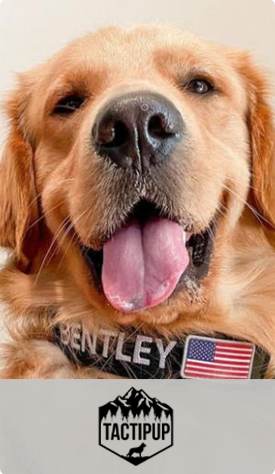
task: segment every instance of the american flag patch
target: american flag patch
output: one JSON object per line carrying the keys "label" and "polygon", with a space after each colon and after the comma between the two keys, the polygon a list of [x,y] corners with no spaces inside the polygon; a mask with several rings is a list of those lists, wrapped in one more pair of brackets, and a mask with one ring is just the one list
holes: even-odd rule
{"label": "american flag patch", "polygon": [[250,343],[234,341],[214,339],[196,336],[189,336],[186,340],[185,350],[181,373],[182,378],[224,379],[250,379],[255,352],[255,346]]}

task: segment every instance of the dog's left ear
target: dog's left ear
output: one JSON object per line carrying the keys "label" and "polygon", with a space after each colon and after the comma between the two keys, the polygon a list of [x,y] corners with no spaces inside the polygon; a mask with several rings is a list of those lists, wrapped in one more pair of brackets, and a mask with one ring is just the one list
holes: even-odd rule
{"label": "dog's left ear", "polygon": [[275,229],[275,132],[272,109],[269,103],[270,93],[270,87],[269,82],[265,76],[258,67],[254,65],[249,55],[243,55],[242,59],[239,63],[239,67],[248,96],[247,122],[250,136],[251,150],[252,190],[256,207],[258,212],[263,218],[263,223],[269,227]]}
{"label": "dog's left ear", "polygon": [[30,92],[21,82],[16,90],[11,96],[7,104],[7,112],[10,119],[10,129],[7,141],[5,145],[0,165],[0,246],[6,247],[13,250],[17,260],[23,268],[27,267],[33,258],[36,252],[38,239],[38,228],[35,223],[38,218],[38,203],[35,185],[33,153],[32,147],[29,141],[27,133],[24,127],[24,123]]}

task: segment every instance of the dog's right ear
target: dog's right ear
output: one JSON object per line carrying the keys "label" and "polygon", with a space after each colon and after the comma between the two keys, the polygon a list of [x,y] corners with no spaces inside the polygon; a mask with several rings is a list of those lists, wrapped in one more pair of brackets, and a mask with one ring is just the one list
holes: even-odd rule
{"label": "dog's right ear", "polygon": [[17,89],[11,96],[7,103],[7,113],[10,119],[10,131],[4,149],[0,165],[0,246],[6,247],[14,250],[17,260],[22,266],[26,268],[36,253],[38,238],[38,228],[35,223],[38,218],[38,203],[35,182],[34,157],[33,151],[26,132],[24,125],[26,118],[28,104],[31,92],[21,80]]}

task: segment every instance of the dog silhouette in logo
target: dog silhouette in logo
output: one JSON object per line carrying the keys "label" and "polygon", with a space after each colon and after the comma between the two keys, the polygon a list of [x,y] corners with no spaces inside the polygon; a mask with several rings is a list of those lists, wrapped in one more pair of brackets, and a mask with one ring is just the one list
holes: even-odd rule
{"label": "dog silhouette in logo", "polygon": [[132,457],[134,453],[140,454],[139,455],[141,458],[141,454],[146,446],[145,442],[144,444],[143,442],[139,447],[135,447],[130,449],[129,452],[126,457]]}

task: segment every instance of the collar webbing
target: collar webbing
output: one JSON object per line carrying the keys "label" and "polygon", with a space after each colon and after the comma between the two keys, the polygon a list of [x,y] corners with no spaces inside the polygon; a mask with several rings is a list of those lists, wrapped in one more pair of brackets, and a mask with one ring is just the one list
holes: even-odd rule
{"label": "collar webbing", "polygon": [[103,372],[122,377],[142,379],[161,379],[170,378],[174,379],[187,378],[244,379],[260,379],[264,378],[270,357],[264,350],[248,342],[233,339],[225,335],[219,334],[204,336],[196,334],[181,338],[167,339],[157,334],[149,335],[136,330],[121,332],[114,332],[101,330],[97,336],[91,334],[79,324],[61,324],[54,327],[54,338],[55,342],[72,362],[78,366],[93,367]]}

